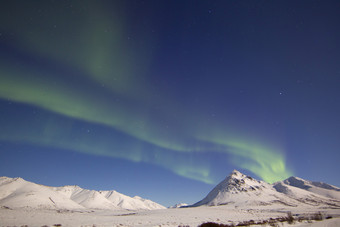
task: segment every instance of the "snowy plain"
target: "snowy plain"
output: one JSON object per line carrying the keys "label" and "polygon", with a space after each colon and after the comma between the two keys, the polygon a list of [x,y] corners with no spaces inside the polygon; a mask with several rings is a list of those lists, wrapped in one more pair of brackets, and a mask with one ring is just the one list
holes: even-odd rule
{"label": "snowy plain", "polygon": [[102,210],[80,211],[63,211],[47,210],[25,209],[13,210],[0,208],[0,226],[22,226],[24,225],[40,227],[45,225],[50,226],[58,224],[71,227],[78,226],[137,226],[141,227],[162,226],[166,227],[179,226],[189,226],[194,227],[206,222],[212,222],[226,224],[236,224],[242,221],[247,221],[252,220],[256,221],[267,220],[271,218],[286,217],[286,212],[290,211],[294,214],[300,214],[311,215],[320,211],[324,214],[333,216],[333,218],[319,222],[314,221],[313,223],[301,222],[297,222],[292,225],[285,223],[279,226],[340,226],[340,210],[324,209],[306,209],[304,208],[284,209],[276,207],[239,209],[234,207],[222,206],[204,207],[167,209],[155,210],[133,211],[118,211]]}

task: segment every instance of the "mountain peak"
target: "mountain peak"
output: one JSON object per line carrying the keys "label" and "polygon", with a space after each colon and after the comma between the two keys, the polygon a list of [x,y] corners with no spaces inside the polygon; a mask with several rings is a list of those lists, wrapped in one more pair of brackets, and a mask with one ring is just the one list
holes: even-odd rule
{"label": "mountain peak", "polygon": [[193,206],[208,205],[219,205],[228,203],[232,195],[247,193],[253,193],[263,189],[267,187],[267,183],[253,179],[252,177],[245,175],[240,172],[234,169],[230,174],[211,191],[204,199],[193,205]]}
{"label": "mountain peak", "polygon": [[238,180],[247,179],[252,181],[256,181],[256,182],[258,181],[249,176],[244,174],[239,171],[235,169],[226,177],[226,180],[235,179],[240,179]]}
{"label": "mountain peak", "polygon": [[247,176],[235,169],[228,175],[230,176],[237,177],[235,176],[240,177]]}
{"label": "mountain peak", "polygon": [[228,185],[234,186],[237,185],[256,185],[262,181],[259,181],[238,171],[239,170],[234,170],[226,177],[225,181],[229,182],[228,183]]}

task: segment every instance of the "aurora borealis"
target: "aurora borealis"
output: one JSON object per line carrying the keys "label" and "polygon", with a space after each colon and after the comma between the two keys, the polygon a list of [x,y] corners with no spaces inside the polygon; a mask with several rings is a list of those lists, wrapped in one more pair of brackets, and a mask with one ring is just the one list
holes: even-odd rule
{"label": "aurora borealis", "polygon": [[[132,172],[122,174],[110,187],[117,187],[124,178],[130,179],[131,187],[139,187],[135,184],[142,163],[152,169],[150,178],[160,185],[165,183],[152,175],[161,172],[165,174],[161,179],[181,182],[186,181],[205,187],[213,185],[235,168],[271,183],[295,175],[316,180],[324,174],[329,174],[329,183],[337,184],[339,179],[330,173],[339,170],[335,163],[339,161],[340,71],[338,62],[340,54],[338,25],[340,18],[335,9],[340,9],[339,3],[331,1],[274,2],[247,1],[243,2],[227,1],[205,2],[151,1],[7,1],[0,10],[0,112],[1,175],[26,174],[28,178],[36,172],[30,162],[30,154],[45,153],[33,163],[45,163],[49,156],[71,154],[80,159],[101,163],[97,157],[113,163],[124,162]],[[39,179],[56,178],[62,183],[66,173],[75,171],[74,180],[83,173],[76,168],[84,168],[81,160],[66,168],[65,173],[40,173]],[[9,158],[13,152],[18,152],[15,158],[27,161],[27,166],[12,170],[15,160]],[[98,174],[121,171],[117,165],[94,170]],[[89,178],[84,184],[88,189],[94,186]],[[161,194],[158,202],[171,203]],[[138,195],[138,189],[130,191]],[[317,173],[315,167],[322,168]],[[152,189],[147,197],[152,197]]]}

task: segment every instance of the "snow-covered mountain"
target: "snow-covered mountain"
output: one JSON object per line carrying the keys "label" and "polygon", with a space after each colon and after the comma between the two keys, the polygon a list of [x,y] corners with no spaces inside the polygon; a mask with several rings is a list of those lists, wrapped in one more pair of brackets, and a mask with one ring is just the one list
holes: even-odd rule
{"label": "snow-covered mountain", "polygon": [[[202,200],[191,206],[195,207],[204,205],[208,206],[225,205],[231,205],[240,207],[247,206],[264,206],[275,205],[295,207],[300,206],[323,206],[340,208],[340,201],[338,198],[339,188],[322,183],[315,182],[313,183],[297,178],[289,178],[284,181],[271,184],[257,180],[243,174],[236,170],[235,170],[220,183]],[[298,179],[300,183],[296,184],[295,179]]]}
{"label": "snow-covered mountain", "polygon": [[338,200],[340,200],[340,188],[339,188],[335,186],[331,185],[321,182],[314,182],[306,180],[296,177],[291,177],[287,179],[281,182],[281,183],[285,185],[289,185],[295,187],[306,190],[313,193],[327,197]]}
{"label": "snow-covered mountain", "polygon": [[78,186],[50,187],[36,184],[25,180],[21,178],[16,178],[0,177],[0,206],[12,208],[22,208],[26,207],[38,209],[66,209],[70,210],[83,209],[100,209],[121,210],[125,209],[130,210],[145,210],[164,209],[165,207],[150,200],[144,199],[138,196],[130,197],[114,191],[99,191],[83,189]]}
{"label": "snow-covered mountain", "polygon": [[170,208],[181,208],[189,206],[189,204],[183,203],[179,203],[174,205],[169,207]]}

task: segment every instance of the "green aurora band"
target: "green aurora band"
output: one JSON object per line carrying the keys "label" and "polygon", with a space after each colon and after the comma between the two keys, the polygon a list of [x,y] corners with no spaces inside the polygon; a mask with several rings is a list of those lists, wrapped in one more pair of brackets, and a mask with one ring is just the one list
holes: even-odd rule
{"label": "green aurora band", "polygon": [[213,139],[207,139],[205,140],[222,146],[222,150],[233,155],[233,163],[256,174],[256,175],[260,177],[267,182],[272,183],[278,181],[278,179],[286,178],[292,176],[292,172],[286,169],[285,163],[285,159],[281,152],[274,152],[274,149],[271,149],[256,145],[249,142],[244,142],[244,141],[228,139],[228,137],[219,138],[218,136]]}
{"label": "green aurora band", "polygon": [[[165,94],[157,96],[150,91],[147,75],[149,65],[152,60],[152,53],[146,52],[147,47],[129,46],[125,39],[124,20],[106,11],[100,3],[90,1],[86,4],[94,11],[91,15],[79,15],[79,21],[61,19],[56,8],[50,9],[51,18],[58,18],[52,22],[50,18],[22,27],[23,21],[14,21],[11,25],[5,23],[11,19],[1,15],[1,28],[13,31],[16,36],[15,50],[30,58],[43,60],[54,67],[41,68],[40,65],[29,64],[19,59],[11,60],[4,57],[0,64],[0,98],[22,104],[34,106],[50,112],[54,117],[32,122],[22,122],[26,129],[13,130],[11,126],[15,122],[2,122],[5,126],[1,132],[0,139],[6,141],[30,143],[45,147],[53,147],[96,155],[120,158],[136,162],[145,162],[163,167],[181,176],[211,184],[215,183],[220,179],[215,179],[212,172],[213,166],[205,157],[210,153],[220,154],[228,161],[259,176],[269,183],[289,177],[292,173],[286,169],[284,154],[274,149],[251,145],[249,137],[239,136],[235,139],[220,135],[213,137],[207,132],[228,128],[218,123],[204,126],[204,118],[182,107]],[[108,128],[107,136],[100,139],[82,134],[73,141],[74,133],[73,125],[75,121],[84,122],[95,127],[102,126]],[[55,33],[65,34],[63,39],[58,39],[49,33],[42,32],[40,27],[47,27],[54,23]],[[130,139],[124,144],[110,135],[110,130],[122,133]],[[167,103],[166,108],[155,111],[151,107],[159,103]],[[163,121],[169,122],[170,128],[165,128]],[[151,43],[153,37],[146,37],[147,42]],[[71,14],[64,13],[64,17],[71,18]],[[154,114],[163,119],[153,119]],[[176,119],[169,113],[176,112]],[[28,15],[32,9],[28,4]],[[15,29],[25,27],[26,31]],[[98,17],[97,11],[102,12]],[[233,133],[230,128],[228,133]]]}
{"label": "green aurora band", "polygon": [[[226,153],[238,158],[232,160],[240,167],[251,171],[266,181],[271,182],[287,177],[291,174],[286,171],[284,158],[281,153],[270,150],[249,145],[246,141],[236,142],[229,141],[228,138],[215,140],[211,139],[195,140],[193,136],[183,134],[175,136],[166,134],[162,134],[162,127],[150,121],[141,127],[138,126],[138,122],[147,122],[126,106],[125,106],[105,100],[105,95],[97,95],[101,92],[96,92],[96,97],[89,96],[83,90],[75,91],[68,87],[66,83],[58,86],[50,85],[42,80],[38,81],[39,78],[44,78],[37,71],[31,74],[16,71],[10,68],[4,72],[6,65],[1,65],[2,75],[10,75],[1,77],[0,94],[2,98],[22,103],[30,104],[67,117],[84,121],[91,123],[104,125],[120,131],[137,139],[151,144],[157,148],[153,156],[159,158],[152,160],[143,156],[143,151],[136,148],[122,149],[109,149],[108,146],[102,145],[98,146],[98,142],[93,141],[90,143],[88,139],[80,141],[76,144],[66,139],[61,140],[55,139],[61,137],[55,135],[53,131],[58,132],[57,128],[65,124],[58,124],[51,130],[44,129],[44,134],[34,137],[32,133],[20,136],[14,132],[12,133],[18,136],[17,141],[25,141],[46,146],[53,146],[99,155],[104,155],[113,157],[122,158],[137,162],[142,161],[160,165],[182,176],[208,183],[215,183],[209,176],[209,167],[202,168],[202,163],[192,163],[189,166],[185,158],[186,154],[182,155],[177,153],[191,153],[197,155],[201,152],[208,151],[213,152]],[[170,162],[168,161],[171,156],[178,158]],[[186,142],[187,140],[196,141],[191,143]],[[33,79],[38,75],[37,81]],[[196,146],[193,144],[201,144],[201,146]],[[32,128],[37,127],[32,124]],[[11,135],[9,132],[5,135]],[[1,138],[5,139],[3,134]],[[55,140],[64,142],[56,142]],[[101,144],[105,144],[104,140]],[[102,102],[95,101],[102,100]]]}

